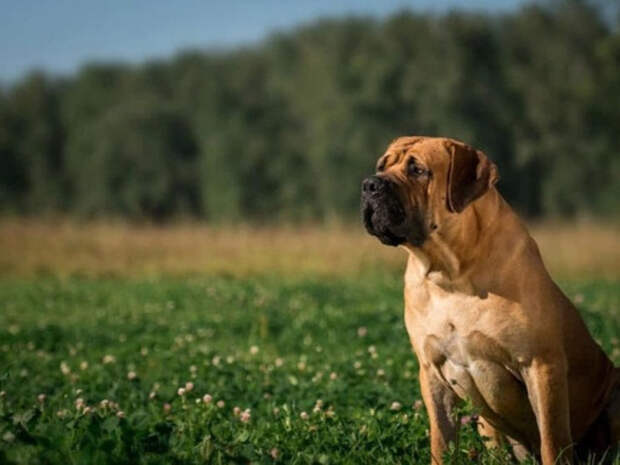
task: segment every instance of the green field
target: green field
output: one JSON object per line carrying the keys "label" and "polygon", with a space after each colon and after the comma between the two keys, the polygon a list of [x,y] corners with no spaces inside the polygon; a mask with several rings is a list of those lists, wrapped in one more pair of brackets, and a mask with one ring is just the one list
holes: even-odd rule
{"label": "green field", "polygon": [[[195,463],[429,463],[428,420],[420,401],[416,365],[402,320],[402,277],[391,273],[353,278],[212,277],[104,279],[57,278],[5,279],[0,282],[0,464]],[[600,280],[562,282],[567,294],[576,301],[592,332],[618,364],[620,360],[620,283]],[[454,463],[504,463],[500,453],[488,454],[466,421],[458,444],[450,456]]]}

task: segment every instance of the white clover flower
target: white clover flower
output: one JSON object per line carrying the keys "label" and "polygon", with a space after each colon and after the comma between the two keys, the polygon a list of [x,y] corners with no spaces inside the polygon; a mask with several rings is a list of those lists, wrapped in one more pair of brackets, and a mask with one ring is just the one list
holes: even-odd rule
{"label": "white clover flower", "polygon": [[104,356],[102,360],[103,364],[112,364],[116,362],[116,360],[115,356],[108,354]]}
{"label": "white clover flower", "polygon": [[206,404],[207,404],[211,403],[212,399],[212,396],[209,394],[205,394],[202,399],[203,403]]}
{"label": "white clover flower", "polygon": [[355,369],[360,369],[362,367],[362,363],[359,361],[355,361],[354,366]]}
{"label": "white clover flower", "polygon": [[377,376],[381,377],[385,376],[385,371],[382,369],[378,369],[376,373],[377,375]]}
{"label": "white clover flower", "polygon": [[119,410],[118,412],[117,410],[116,416],[119,418],[123,418],[125,417],[125,413],[123,411]]}
{"label": "white clover flower", "polygon": [[191,382],[186,382],[185,387],[186,392],[189,392],[193,390],[194,388],[194,384]]}
{"label": "white clover flower", "polygon": [[225,406],[225,402],[223,400],[219,400],[216,405],[217,405],[218,408],[224,408]]}
{"label": "white clover flower", "polygon": [[233,415],[236,417],[240,415],[241,411],[241,409],[237,406],[236,405],[233,409]]}
{"label": "white clover flower", "polygon": [[180,387],[179,389],[178,387],[177,394],[180,396],[184,396],[186,392],[186,389],[184,387]]}
{"label": "white clover flower", "polygon": [[46,399],[46,395],[42,393],[37,396],[38,403],[44,403]]}
{"label": "white clover flower", "polygon": [[154,399],[156,397],[156,393],[155,391],[151,391],[149,394],[149,399]]}
{"label": "white clover flower", "polygon": [[357,333],[359,337],[365,337],[367,334],[367,328],[363,326],[358,328]]}
{"label": "white clover flower", "polygon": [[80,369],[83,371],[88,369],[88,365],[89,366],[87,361],[82,361],[80,364]]}
{"label": "white clover flower", "polygon": [[259,347],[255,345],[254,345],[250,347],[250,354],[252,355],[254,355],[258,354],[259,350]]}
{"label": "white clover flower", "polygon": [[279,457],[279,451],[277,448],[273,448],[270,450],[270,454],[272,458],[272,459],[277,460]]}
{"label": "white clover flower", "polygon": [[300,418],[305,421],[309,419],[309,414],[308,416],[307,412],[303,411],[300,414]]}
{"label": "white clover flower", "polygon": [[247,423],[250,421],[251,417],[251,413],[250,409],[246,409],[240,414],[239,418],[242,423]]}
{"label": "white clover flower", "polygon": [[338,376],[339,375],[335,372],[331,372],[330,375],[330,380],[336,380]]}
{"label": "white clover flower", "polygon": [[171,404],[167,403],[164,403],[163,405],[163,409],[166,413],[170,412],[172,407]]}
{"label": "white clover flower", "polygon": [[284,364],[284,360],[282,358],[278,357],[275,361],[275,365],[276,367],[280,367]]}
{"label": "white clover flower", "polygon": [[398,411],[402,408],[402,404],[396,401],[395,401],[391,404],[390,409],[390,410],[394,411]]}
{"label": "white clover flower", "polygon": [[129,371],[127,375],[128,380],[135,380],[137,377],[137,375],[135,371]]}
{"label": "white clover flower", "polygon": [[64,361],[60,363],[60,369],[63,375],[67,375],[71,373],[71,370],[68,364]]}

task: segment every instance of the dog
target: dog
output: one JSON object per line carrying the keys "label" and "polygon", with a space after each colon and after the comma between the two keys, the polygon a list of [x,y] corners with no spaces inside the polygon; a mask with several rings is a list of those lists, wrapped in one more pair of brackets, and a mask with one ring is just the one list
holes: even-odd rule
{"label": "dog", "polygon": [[574,458],[606,457],[620,440],[620,372],[590,335],[579,313],[547,273],[537,246],[520,219],[494,187],[499,178],[497,167],[483,152],[454,139],[416,136],[396,138],[377,162],[376,173],[362,181],[362,218],[367,231],[386,245],[401,246],[409,252],[404,281],[405,325],[420,367],[419,378],[422,396],[430,420],[431,464],[442,464],[444,451],[457,434],[459,423],[452,412],[461,400],[469,399],[479,414],[478,429],[489,447],[507,446],[519,461],[531,453],[545,465],[573,463]]}

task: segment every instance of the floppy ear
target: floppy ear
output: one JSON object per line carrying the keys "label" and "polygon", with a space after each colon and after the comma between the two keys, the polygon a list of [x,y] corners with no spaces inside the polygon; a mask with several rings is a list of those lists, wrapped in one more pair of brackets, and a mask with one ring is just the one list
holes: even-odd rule
{"label": "floppy ear", "polygon": [[447,185],[447,207],[451,212],[460,213],[472,202],[488,191],[499,179],[496,165],[489,160],[483,152],[461,143],[449,142],[447,147],[450,154],[450,161]]}

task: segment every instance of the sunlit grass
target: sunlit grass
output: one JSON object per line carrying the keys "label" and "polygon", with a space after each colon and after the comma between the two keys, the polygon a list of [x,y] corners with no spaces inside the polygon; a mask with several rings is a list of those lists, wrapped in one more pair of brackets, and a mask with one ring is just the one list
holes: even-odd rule
{"label": "sunlit grass", "polygon": [[[118,222],[81,223],[60,220],[54,221],[5,219],[0,221],[0,276],[72,275],[95,276],[143,276],[209,274],[244,276],[264,274],[356,275],[379,271],[399,274],[404,268],[405,254],[402,250],[383,246],[375,239],[367,235],[360,224],[355,223],[326,227],[316,226],[294,227],[261,227],[239,226],[211,227],[204,224],[181,223],[166,226],[136,225]],[[544,258],[553,276],[564,277],[576,276],[620,279],[620,226],[613,223],[535,223],[530,229],[540,246]]]}
{"label": "sunlit grass", "polygon": [[[144,464],[243,463],[430,463],[428,420],[420,401],[416,364],[402,320],[402,278],[404,251],[380,245],[356,224],[325,227],[212,227],[190,223],[160,227],[109,222],[83,224],[67,221],[0,219],[0,464],[37,463]],[[532,229],[548,266],[580,310],[591,331],[616,364],[620,363],[620,255],[617,225],[574,223],[534,225]],[[504,451],[485,452],[483,442],[476,434],[471,409],[465,409],[461,436],[447,463],[509,464]]]}

